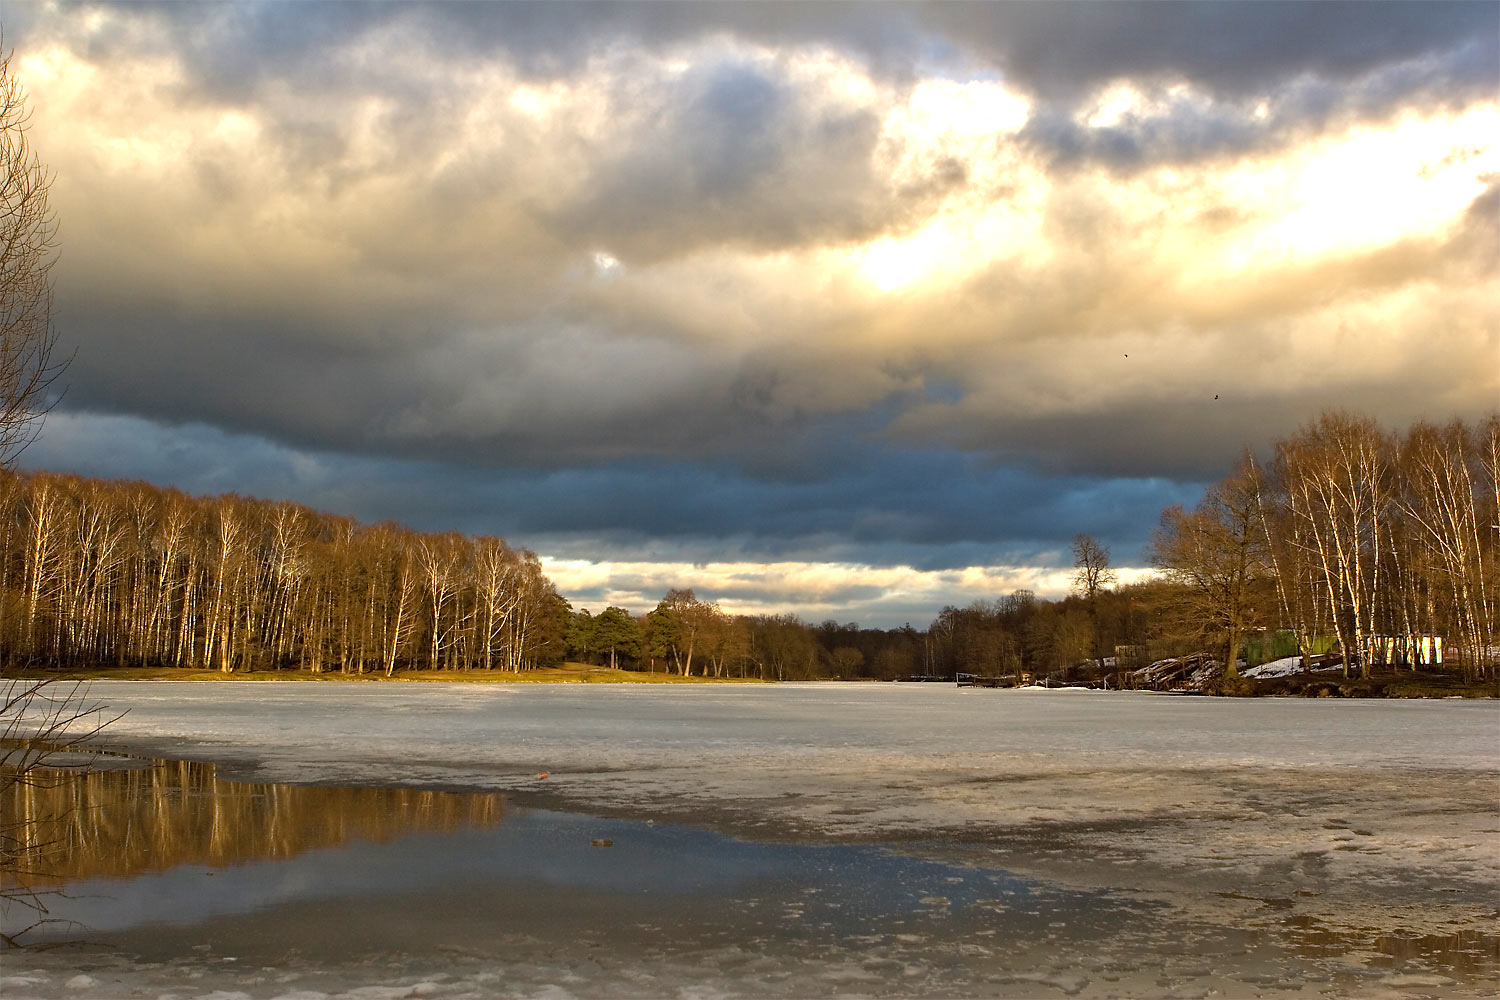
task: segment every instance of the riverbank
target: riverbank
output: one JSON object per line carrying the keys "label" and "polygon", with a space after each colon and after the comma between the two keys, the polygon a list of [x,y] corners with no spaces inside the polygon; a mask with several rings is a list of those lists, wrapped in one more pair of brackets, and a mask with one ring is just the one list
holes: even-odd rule
{"label": "riverbank", "polygon": [[[378,671],[360,674],[333,672],[313,673],[301,670],[224,672],[170,667],[100,667],[64,670],[0,670],[0,679],[83,681],[171,681],[257,683],[284,682],[311,683],[361,683],[568,684],[767,684],[758,678],[724,678],[677,674],[664,671],[644,672],[575,663],[523,671],[459,671],[399,670],[389,677]],[[1336,669],[1270,677],[1244,677],[1232,683],[1215,683],[1202,690],[1166,692],[1205,696],[1387,699],[1500,699],[1500,680],[1471,681],[1454,672],[1387,671],[1365,678],[1343,678]],[[832,679],[813,683],[850,683]]]}
{"label": "riverbank", "polygon": [[1399,670],[1377,671],[1367,678],[1356,676],[1345,678],[1336,670],[1257,678],[1245,678],[1241,683],[1249,687],[1243,693],[1252,696],[1270,696],[1415,699],[1436,698],[1500,699],[1500,680],[1467,680],[1458,672]]}
{"label": "riverbank", "polygon": [[299,670],[240,670],[229,673],[216,671],[166,667],[99,667],[63,670],[0,670],[0,679],[83,681],[134,681],[374,683],[378,682],[421,683],[425,682],[493,684],[541,683],[634,684],[726,684],[763,683],[755,678],[722,678],[693,675],[685,676],[665,671],[643,672],[568,662],[562,666],[519,671],[483,671],[397,670],[389,677],[381,672],[352,673],[330,672],[315,673]]}

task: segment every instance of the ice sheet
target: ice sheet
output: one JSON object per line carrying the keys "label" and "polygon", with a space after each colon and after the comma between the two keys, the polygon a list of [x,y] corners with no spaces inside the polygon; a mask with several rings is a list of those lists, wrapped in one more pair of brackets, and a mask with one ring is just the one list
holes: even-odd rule
{"label": "ice sheet", "polygon": [[[1015,692],[923,685],[855,684],[695,687],[99,683],[91,694],[125,715],[108,733],[113,744],[154,755],[215,760],[246,778],[281,782],[394,784],[508,791],[520,801],[613,816],[673,820],[760,839],[886,843],[954,864],[1007,870],[1057,885],[1138,895],[1189,920],[1223,928],[1302,926],[1352,939],[1394,928],[1416,935],[1455,935],[1492,927],[1500,874],[1500,707],[1497,703],[1196,698],[1125,692]],[[861,993],[858,952],[852,951],[819,972],[848,977],[845,988]],[[1459,996],[1473,985],[1460,978],[1426,990]],[[551,982],[550,986],[587,996],[586,985]],[[1029,980],[993,990],[1026,995]],[[1025,973],[1064,976],[1063,968]]]}

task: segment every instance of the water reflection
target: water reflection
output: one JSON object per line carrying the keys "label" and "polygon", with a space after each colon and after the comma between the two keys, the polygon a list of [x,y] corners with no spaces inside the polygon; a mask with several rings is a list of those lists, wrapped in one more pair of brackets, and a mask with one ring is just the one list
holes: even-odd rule
{"label": "water reflection", "polygon": [[22,872],[0,871],[0,887],[42,890],[91,878],[129,878],[182,865],[227,866],[289,859],[309,851],[341,846],[356,838],[384,843],[412,833],[450,833],[497,827],[504,817],[504,802],[499,794],[459,794],[428,790],[249,784],[221,779],[212,764],[157,761],[146,766],[93,769],[80,773],[56,769],[33,771],[27,780],[0,783],[0,814],[22,834]]}
{"label": "water reflection", "polygon": [[1495,983],[1500,947],[1492,933],[1463,933],[1450,939],[1338,932],[1286,909],[1234,926],[1181,920],[1161,901],[1038,883],[990,866],[981,847],[955,857],[953,844],[903,845],[764,843],[673,824],[506,808],[502,796],[414,790],[248,784],[220,779],[212,765],[137,761],[128,768],[52,774],[41,785],[0,791],[2,816],[32,823],[31,837],[48,845],[34,889],[47,893],[50,924],[33,927],[33,914],[0,908],[0,933],[25,932],[26,944],[84,943],[161,964],[205,952],[232,955],[246,966],[382,962],[396,953],[442,964],[461,954],[507,970],[527,961],[550,983],[563,965],[592,975],[633,962],[688,968],[684,982],[728,974],[726,993],[770,993],[772,969],[797,969],[822,977],[809,992],[832,994],[842,989],[968,995],[1051,990],[1074,994],[1091,982],[1103,993],[1292,991],[1319,981],[1335,994],[1364,995],[1393,975],[1436,973],[1477,985]]}
{"label": "water reflection", "polygon": [[1477,930],[1460,930],[1448,935],[1422,935],[1403,933],[1356,934],[1332,930],[1312,916],[1286,917],[1271,934],[1294,954],[1308,958],[1334,958],[1359,952],[1371,968],[1394,970],[1426,969],[1460,977],[1493,976],[1500,965],[1500,935]]}

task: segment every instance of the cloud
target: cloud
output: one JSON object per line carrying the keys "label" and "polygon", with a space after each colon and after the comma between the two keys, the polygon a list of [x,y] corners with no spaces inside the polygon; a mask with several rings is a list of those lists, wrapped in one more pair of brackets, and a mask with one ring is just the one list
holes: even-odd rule
{"label": "cloud", "polygon": [[1005,5],[1000,11],[982,6],[938,5],[930,16],[989,64],[1003,67],[1027,89],[1076,100],[1117,79],[1190,81],[1223,96],[1273,91],[1292,79],[1317,78],[1347,87],[1394,67],[1418,63],[1439,64],[1444,88],[1471,97],[1485,93],[1500,72],[1495,11],[1464,3],[1388,3],[1377,7],[1286,2],[1167,4],[1125,4],[1101,2]]}
{"label": "cloud", "polygon": [[571,535],[584,540],[563,547],[575,557],[595,545],[628,552],[653,544],[664,554],[699,561],[727,543],[742,555],[853,560],[859,551],[886,550],[897,560],[928,568],[952,568],[978,556],[1031,554],[1050,545],[1064,522],[1125,545],[1142,541],[1139,525],[1165,506],[1192,496],[1195,488],[1162,481],[1040,476],[943,450],[853,453],[820,476],[774,480],[748,478],[732,467],[690,462],[628,462],[570,469],[515,468],[500,476],[487,467],[298,449],[253,435],[231,434],[204,424],[173,425],[73,410],[50,415],[44,436],[24,454],[30,468],[64,468],[104,478],[144,478],[199,494],[234,489],[262,496],[286,496],[317,506],[332,506],[371,520],[395,516],[423,530],[463,530],[552,539],[555,548]]}
{"label": "cloud", "polygon": [[1162,505],[1187,501],[1246,444],[1262,448],[1330,404],[1375,411],[1386,421],[1479,415],[1500,390],[1494,197],[1500,163],[1496,9],[1482,4],[1259,4],[81,5],[29,9],[12,24],[66,246],[56,270],[59,332],[76,354],[69,393],[38,453],[54,463],[217,489],[282,493],[370,518],[504,533],[560,558],[834,564],[939,573],[966,566],[1054,566],[1074,531],[1092,531],[1135,553]]}
{"label": "cloud", "polygon": [[[820,562],[724,563],[687,564],[664,562],[636,563],[543,559],[543,570],[575,604],[596,614],[609,605],[621,606],[637,614],[649,611],[671,587],[691,587],[700,599],[715,601],[725,613],[740,615],[796,614],[809,621],[856,619],[867,627],[895,628],[908,623],[924,629],[937,610],[946,605],[964,606],[1026,589],[1044,598],[1059,598],[1069,593],[1071,570],[1008,566],[966,566],[948,570],[918,570],[906,565],[876,566]],[[1123,584],[1149,576],[1148,569],[1123,567],[1116,574]]]}
{"label": "cloud", "polygon": [[[325,38],[316,103],[285,90],[276,74],[314,73],[294,51],[235,88],[202,91],[198,47],[237,37],[253,48],[282,36],[276,16],[227,12],[197,41],[94,52],[66,33],[26,58],[63,217],[91,221],[71,236],[57,279],[79,355],[71,398],[80,406],[176,421],[197,420],[311,447],[508,465],[690,457],[779,475],[820,463],[861,435],[915,436],[1073,471],[1202,477],[1245,437],[1256,408],[1296,397],[1269,378],[1199,425],[1196,448],[1100,448],[1097,427],[1135,426],[1142,441],[1165,432],[1226,356],[1255,355],[1291,330],[1350,321],[1328,299],[1351,305],[1428,283],[1447,234],[1495,168],[1493,99],[1462,112],[1413,107],[1396,127],[1343,124],[1270,149],[1256,142],[1245,103],[1151,77],[1101,93],[1087,120],[1066,119],[1082,145],[1066,170],[1033,148],[1058,122],[1055,99],[1031,103],[1002,81],[916,80],[898,88],[836,46],[770,49],[758,37],[686,32],[670,45],[598,48],[566,73],[533,80],[521,64],[476,56],[452,76],[435,74],[430,52],[394,28],[429,17],[418,8],[314,19],[313,36]],[[944,407],[920,401],[929,381],[959,386],[964,399]],[[1387,65],[1329,58],[1301,73],[1361,72]],[[173,17],[105,8],[112,29]],[[1094,362],[1136,343],[1131,374]],[[1411,353],[1424,334],[1413,327],[1394,363],[1430,369]],[[1471,411],[1492,385],[1476,383],[1454,401]],[[1403,67],[1428,49],[1390,49]],[[1465,143],[1479,144],[1466,160],[1444,159]],[[1406,266],[1376,268],[1402,246]],[[1278,379],[1304,382],[1306,369],[1291,366]],[[1456,320],[1481,330],[1484,310]]]}
{"label": "cloud", "polygon": [[[773,48],[827,47],[862,61],[872,76],[909,81],[931,65],[981,67],[1004,72],[1036,93],[1084,93],[1119,78],[1185,78],[1228,92],[1268,88],[1302,74],[1348,83],[1390,66],[1423,61],[1457,63],[1450,76],[1482,86],[1496,75],[1496,13],[1482,4],[1417,0],[1370,5],[1234,2],[1165,5],[1100,2],[1053,4],[799,3],[795,5],[614,3],[605,5],[535,2],[504,4],[314,4],[295,9],[266,4],[204,5],[133,5],[125,16],[104,5],[83,5],[74,20],[88,24],[104,13],[115,14],[108,31],[94,30],[88,40],[100,52],[140,45],[149,38],[185,55],[197,86],[219,96],[247,96],[272,78],[328,90],[349,77],[349,66],[327,60],[328,50],[396,35],[413,49],[442,53],[453,62],[500,60],[514,64],[528,78],[546,80],[573,76],[602,50],[614,47],[660,52],[726,36]],[[354,61],[362,87],[383,74],[379,60]],[[142,23],[141,35],[121,36],[121,23]]]}

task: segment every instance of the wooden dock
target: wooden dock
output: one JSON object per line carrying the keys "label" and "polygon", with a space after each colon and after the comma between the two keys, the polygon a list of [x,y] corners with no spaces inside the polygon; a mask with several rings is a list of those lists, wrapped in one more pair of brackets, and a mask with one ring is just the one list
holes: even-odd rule
{"label": "wooden dock", "polygon": [[956,675],[957,687],[973,687],[998,688],[1013,685],[1014,677],[1004,677],[990,676],[967,673],[960,673]]}

